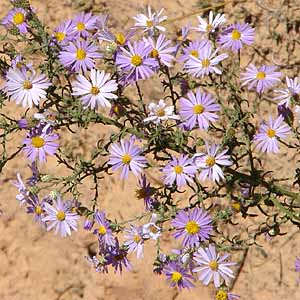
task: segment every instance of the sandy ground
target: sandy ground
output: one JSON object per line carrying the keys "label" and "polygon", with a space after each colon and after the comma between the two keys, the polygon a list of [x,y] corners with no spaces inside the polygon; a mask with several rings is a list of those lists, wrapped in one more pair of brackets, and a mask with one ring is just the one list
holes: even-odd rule
{"label": "sandy ground", "polygon": [[[145,249],[145,258],[139,262],[132,255],[133,271],[122,275],[114,274],[105,275],[97,274],[84,259],[89,245],[95,241],[94,236],[81,230],[67,239],[62,239],[51,233],[47,233],[31,220],[29,216],[19,207],[15,199],[16,189],[7,181],[14,178],[18,170],[26,174],[26,161],[21,156],[9,163],[0,177],[0,208],[2,212],[0,220],[0,300],[76,300],[80,299],[91,300],[157,300],[181,300],[212,299],[214,289],[203,287],[199,282],[196,289],[179,293],[176,289],[169,288],[163,278],[152,273],[152,259],[155,250],[153,245],[147,245]],[[299,288],[296,284],[296,275],[293,269],[295,256],[299,254],[300,245],[299,232],[294,228],[286,227],[286,236],[269,241],[260,240],[264,248],[254,247],[250,249],[240,274],[235,284],[233,292],[242,295],[242,299],[265,300],[298,299]],[[171,18],[178,17],[196,10],[199,2],[193,0],[129,1],[82,1],[87,5],[92,4],[95,12],[110,12],[113,26],[119,28],[130,22],[130,17],[134,15],[139,7],[146,3],[150,3],[156,8],[165,7],[167,15]],[[136,179],[132,177],[124,184],[120,186],[117,175],[104,180],[100,197],[102,205],[108,213],[109,217],[117,216],[125,219],[135,215],[142,210],[142,204],[135,199]],[[72,16],[78,9],[75,4],[80,1],[62,0],[58,2],[53,0],[32,1],[32,5],[36,7],[38,15],[52,28],[63,20]],[[294,164],[295,160],[283,153],[274,165],[274,170],[289,173],[288,166]],[[245,7],[228,4],[224,10],[238,15]],[[11,103],[4,111],[19,117],[22,110]],[[60,172],[60,167],[57,168],[55,161],[50,159],[45,170]],[[248,1],[248,9],[258,16],[262,14],[259,7]],[[8,11],[9,0],[1,0],[1,15]],[[91,144],[95,141],[94,132],[87,131],[84,136]],[[170,30],[177,30],[187,19],[170,24]],[[23,136],[15,135],[10,147],[17,146]],[[149,91],[149,98],[159,92],[155,87]],[[87,187],[82,190],[88,197],[91,192]],[[164,243],[168,245],[169,239],[165,238]],[[283,162],[287,169],[281,170]],[[269,1],[272,5],[277,2]],[[262,38],[265,33],[261,30]]]}

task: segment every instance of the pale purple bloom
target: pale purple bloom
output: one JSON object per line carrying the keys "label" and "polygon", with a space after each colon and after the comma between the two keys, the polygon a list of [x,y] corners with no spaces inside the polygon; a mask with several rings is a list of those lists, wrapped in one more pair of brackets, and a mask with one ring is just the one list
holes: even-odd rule
{"label": "pale purple bloom", "polygon": [[205,46],[210,45],[211,45],[211,42],[209,40],[205,39],[202,40],[190,41],[188,45],[182,49],[182,54],[179,58],[178,61],[182,62],[186,62],[190,57],[191,56],[193,56],[199,59],[200,53]]}
{"label": "pale purple bloom", "polygon": [[110,74],[103,71],[92,69],[90,72],[89,76],[84,76],[80,74],[76,76],[76,81],[72,82],[73,90],[72,95],[79,96],[83,104],[84,109],[89,107],[93,109],[97,109],[100,107],[111,107],[110,99],[118,99],[117,95],[113,94],[118,88],[118,86],[115,80],[110,80]]}
{"label": "pale purple bloom", "polygon": [[193,29],[199,32],[204,33],[208,33],[213,32],[219,27],[226,22],[226,18],[225,18],[224,14],[218,13],[214,18],[213,14],[213,10],[209,12],[208,21],[199,16],[197,17],[199,22],[199,23],[198,27],[194,28]]}
{"label": "pale purple bloom", "polygon": [[20,118],[17,122],[18,125],[20,129],[27,129],[29,127],[29,123],[27,119],[23,118],[21,120]]}
{"label": "pale purple bloom", "polygon": [[170,223],[175,227],[176,231],[173,235],[177,239],[182,238],[182,243],[185,248],[186,246],[193,247],[198,247],[201,242],[208,240],[211,233],[213,229],[212,225],[212,220],[208,213],[202,209],[196,207],[187,211],[181,210],[177,213],[175,219]]}
{"label": "pale purple bloom", "polygon": [[133,172],[135,176],[139,176],[142,171],[142,169],[146,167],[147,161],[144,156],[139,155],[142,153],[142,149],[135,145],[134,146],[135,141],[135,137],[133,135],[130,140],[126,140],[122,139],[120,142],[116,142],[111,145],[110,152],[110,158],[108,164],[112,166],[112,171],[115,171],[121,168],[122,169],[121,174],[121,179],[125,179],[129,176],[129,171]]}
{"label": "pale purple bloom", "polygon": [[167,277],[167,280],[172,288],[173,287],[177,286],[181,291],[184,287],[185,288],[189,289],[194,287],[194,283],[190,282],[194,280],[193,275],[189,274],[188,270],[183,267],[179,262],[171,261],[164,267],[163,272]]}
{"label": "pale purple bloom", "polygon": [[94,218],[97,224],[96,226],[97,228],[92,233],[97,234],[99,242],[103,246],[113,246],[115,245],[115,241],[112,230],[111,230],[109,221],[106,219],[105,212],[103,211],[98,211],[98,209],[95,213]]}
{"label": "pale purple bloom", "polygon": [[130,30],[124,33],[120,32],[113,34],[109,29],[105,28],[101,30],[100,30],[97,36],[100,41],[105,41],[110,43],[114,43],[119,47],[127,45],[130,39],[135,33],[135,31],[134,30]]}
{"label": "pale purple bloom", "polygon": [[47,232],[55,227],[55,234],[60,233],[62,237],[66,237],[67,235],[71,235],[71,230],[77,231],[77,222],[80,217],[77,213],[72,212],[65,204],[61,199],[60,195],[57,195],[57,199],[53,201],[53,206],[46,202],[44,204],[45,215],[42,219],[43,222],[46,222],[47,228]]}
{"label": "pale purple bloom", "polygon": [[77,38],[81,37],[86,38],[90,35],[90,32],[97,29],[96,23],[97,19],[97,17],[92,15],[92,13],[86,13],[82,12],[77,15],[74,18],[72,22],[73,23],[72,30],[76,37]]}
{"label": "pale purple bloom", "polygon": [[261,94],[262,93],[267,89],[271,88],[272,87],[279,82],[280,82],[281,72],[276,72],[277,67],[275,66],[266,66],[264,65],[258,68],[252,64],[251,64],[246,68],[246,72],[241,74],[241,78],[242,84],[241,86],[248,85],[249,90],[253,88],[253,87],[257,87],[256,88],[257,93]]}
{"label": "pale purple bloom", "polygon": [[77,42],[72,42],[68,45],[60,52],[59,57],[60,62],[66,67],[71,69],[72,71],[77,72],[81,71],[84,73],[89,70],[95,67],[95,59],[101,58],[102,56],[98,51],[98,47],[92,43],[82,40],[77,40]]}
{"label": "pale purple bloom", "polygon": [[157,214],[153,213],[151,217],[151,219],[149,223],[143,225],[142,230],[142,234],[144,239],[149,239],[156,240],[160,237],[161,233],[161,228],[158,226],[156,224],[158,217],[157,219]]}
{"label": "pale purple bloom", "polygon": [[58,44],[64,45],[73,40],[74,40],[73,26],[74,25],[71,20],[67,20],[60,24],[54,31],[53,37]]}
{"label": "pale purple bloom", "polygon": [[269,152],[277,153],[279,152],[278,139],[278,138],[282,139],[286,139],[288,134],[290,133],[290,128],[285,122],[284,124],[284,119],[281,115],[274,120],[270,115],[268,123],[263,122],[260,127],[259,129],[259,133],[257,133],[254,137],[254,141],[256,144],[256,148],[261,151],[264,152],[271,153]]}
{"label": "pale purple bloom", "polygon": [[124,245],[128,247],[128,252],[136,252],[137,258],[139,259],[143,258],[143,252],[144,242],[143,235],[143,231],[141,226],[138,227],[131,225],[129,229],[125,229],[125,240]]}
{"label": "pale purple bloom", "polygon": [[176,47],[172,46],[173,47],[170,47],[171,41],[166,39],[165,35],[161,34],[157,38],[156,42],[153,37],[143,38],[146,43],[146,44],[151,46],[150,58],[151,57],[155,59],[158,59],[160,63],[169,67],[171,66],[171,62],[175,59],[174,54],[176,50]]}
{"label": "pale purple bloom", "polygon": [[24,73],[28,71],[31,71],[31,73],[33,69],[32,66],[34,64],[30,63],[26,63],[25,59],[21,54],[17,54],[11,62],[11,67],[12,69],[16,69],[16,68],[20,70]]}
{"label": "pale purple bloom", "polygon": [[216,113],[220,111],[220,106],[215,103],[215,99],[211,96],[213,95],[203,92],[201,92],[199,88],[195,93],[189,91],[186,98],[180,98],[180,106],[179,113],[183,122],[184,126],[190,130],[191,130],[196,126],[202,129],[207,130],[210,124],[217,121],[219,117]]}
{"label": "pale purple bloom", "polygon": [[200,180],[210,179],[215,182],[219,182],[220,180],[224,179],[224,175],[221,166],[228,166],[232,165],[232,161],[230,160],[230,156],[226,154],[228,150],[220,151],[220,146],[213,143],[210,145],[206,142],[206,153],[199,153],[194,156],[196,166],[202,170],[199,176]]}
{"label": "pale purple bloom", "polygon": [[255,31],[249,24],[245,23],[239,23],[228,26],[220,35],[218,41],[222,48],[229,49],[230,49],[235,52],[239,51],[243,46],[243,44],[250,45],[254,42],[255,36]]}
{"label": "pale purple bloom", "polygon": [[197,167],[193,164],[192,160],[186,155],[180,154],[179,158],[173,157],[171,161],[161,170],[164,174],[164,184],[170,186],[175,182],[178,187],[181,187],[187,184],[187,182],[191,183],[194,176],[197,171]]}
{"label": "pale purple bloom", "polygon": [[295,272],[299,273],[299,275],[297,281],[298,285],[300,282],[300,257],[297,256],[295,262]]}
{"label": "pale purple bloom", "polygon": [[17,178],[16,180],[12,180],[11,183],[15,186],[16,186],[19,192],[20,193],[16,195],[16,199],[20,202],[20,206],[21,205],[25,204],[29,196],[29,192],[26,187],[24,183],[20,174],[21,173],[17,173]]}
{"label": "pale purple bloom", "polygon": [[204,249],[200,247],[194,255],[194,259],[198,266],[198,267],[194,268],[192,272],[199,272],[199,279],[204,285],[208,285],[212,279],[216,288],[220,287],[224,280],[227,287],[231,278],[234,278],[233,271],[229,267],[237,264],[232,262],[227,262],[227,258],[230,256],[227,253],[222,256],[216,252],[215,246],[209,243],[209,246]]}
{"label": "pale purple bloom", "polygon": [[148,78],[153,74],[155,69],[157,65],[156,59],[149,57],[151,50],[151,46],[142,41],[136,42],[132,43],[134,44],[128,43],[128,49],[121,47],[121,52],[118,53],[116,59],[116,65],[126,74],[126,78],[130,81],[136,81],[140,79],[144,79]]}
{"label": "pale purple bloom", "polygon": [[156,190],[155,188],[151,187],[150,183],[147,180],[145,175],[143,173],[139,179],[139,187],[141,187],[137,190],[136,191],[136,195],[138,199],[143,199],[146,210],[151,210],[153,207],[157,202],[152,196],[153,196]]}
{"label": "pale purple bloom", "polygon": [[218,300],[237,300],[241,297],[240,296],[227,291],[221,288],[222,289],[220,289],[216,292],[215,299]]}
{"label": "pale purple bloom", "polygon": [[33,214],[34,216],[34,220],[43,224],[44,224],[44,221],[42,220],[45,212],[44,207],[44,202],[42,201],[40,202],[37,196],[32,194],[30,198],[27,201],[27,213]]}
{"label": "pale purple bloom", "polygon": [[22,150],[26,155],[29,160],[33,162],[37,159],[41,162],[46,162],[46,155],[54,156],[59,146],[55,141],[59,138],[59,135],[51,132],[47,133],[42,131],[42,128],[38,128],[37,130],[34,130],[28,134],[26,138],[23,141],[24,147]]}
{"label": "pale purple bloom", "polygon": [[14,69],[10,68],[6,76],[7,81],[6,81],[4,89],[8,96],[12,98],[18,104],[22,104],[23,107],[29,106],[30,108],[34,105],[38,105],[41,99],[46,98],[46,90],[51,84],[48,78],[44,74],[38,75],[33,71],[28,72],[25,70],[16,68]]}
{"label": "pale purple bloom", "polygon": [[201,50],[199,53],[199,57],[198,58],[192,55],[190,55],[189,59],[185,62],[184,67],[185,71],[189,74],[194,76],[195,77],[201,77],[201,78],[212,73],[221,74],[222,74],[222,72],[217,66],[220,62],[229,57],[228,56],[225,52],[217,56],[218,48],[214,51],[210,43],[207,43]]}
{"label": "pale purple bloom", "polygon": [[293,79],[291,79],[286,76],[286,82],[287,88],[283,89],[277,89],[273,91],[279,95],[275,97],[274,100],[281,101],[277,104],[280,105],[284,105],[287,107],[288,107],[292,98],[296,100],[299,100],[300,87],[300,83],[298,83],[298,78],[296,77]]}
{"label": "pale purple bloom", "polygon": [[27,12],[22,8],[14,8],[5,16],[1,22],[1,24],[5,26],[8,29],[12,29],[14,26],[17,27],[21,34],[26,34],[28,31],[29,26],[28,25],[26,22],[27,16]]}

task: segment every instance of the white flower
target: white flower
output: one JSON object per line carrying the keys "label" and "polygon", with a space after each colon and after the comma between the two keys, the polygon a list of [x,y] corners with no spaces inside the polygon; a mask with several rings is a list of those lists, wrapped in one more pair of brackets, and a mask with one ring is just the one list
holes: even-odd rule
{"label": "white flower", "polygon": [[132,18],[136,21],[135,24],[135,28],[139,28],[144,29],[144,32],[148,32],[152,35],[154,31],[154,29],[157,29],[161,31],[165,31],[165,27],[164,27],[160,25],[159,24],[167,19],[167,16],[161,16],[162,13],[164,9],[159,10],[161,11],[156,12],[152,12],[151,8],[152,7],[148,6],[148,15],[143,14],[141,13],[134,17]]}
{"label": "white flower", "polygon": [[117,95],[113,94],[112,92],[116,91],[118,87],[115,80],[109,80],[111,74],[107,74],[103,71],[100,71],[93,69],[90,72],[90,76],[89,80],[80,74],[76,76],[77,81],[73,82],[72,87],[73,85],[73,95],[79,96],[82,102],[85,109],[89,107],[93,109],[98,109],[99,106],[106,107],[111,107],[111,103],[110,103],[109,99],[118,99]]}
{"label": "white flower", "polygon": [[224,15],[219,13],[215,16],[215,19],[213,16],[213,11],[210,11],[209,14],[208,22],[204,19],[202,17],[198,16],[199,23],[198,27],[194,28],[193,29],[199,32],[209,33],[210,32],[214,32],[216,29],[218,27],[226,22],[226,19]]}
{"label": "white flower", "polygon": [[153,102],[148,105],[148,108],[150,112],[148,117],[144,119],[144,122],[155,122],[153,123],[158,124],[162,121],[168,120],[169,119],[178,120],[181,118],[180,117],[174,114],[174,106],[167,106],[164,101],[164,100],[160,99],[158,104],[153,103]]}
{"label": "white flower", "polygon": [[283,89],[274,90],[275,93],[279,94],[278,96],[273,99],[275,100],[279,100],[281,101],[277,104],[280,105],[285,105],[287,108],[289,105],[290,101],[292,97],[297,98],[299,97],[300,87],[300,83],[298,83],[298,78],[296,77],[293,79],[289,79],[287,76],[286,79],[287,88]]}
{"label": "white flower", "polygon": [[31,108],[33,104],[38,105],[41,99],[46,97],[46,90],[51,84],[47,77],[44,74],[38,75],[32,70],[27,72],[25,69],[11,68],[8,72],[6,76],[7,81],[4,88],[5,92],[18,104],[22,104],[23,107],[29,106]]}
{"label": "white flower", "polygon": [[157,214],[152,214],[152,215],[151,219],[149,223],[143,225],[142,231],[143,235],[143,238],[147,239],[149,238],[155,240],[157,240],[161,234],[161,229],[160,227],[156,225],[157,219]]}

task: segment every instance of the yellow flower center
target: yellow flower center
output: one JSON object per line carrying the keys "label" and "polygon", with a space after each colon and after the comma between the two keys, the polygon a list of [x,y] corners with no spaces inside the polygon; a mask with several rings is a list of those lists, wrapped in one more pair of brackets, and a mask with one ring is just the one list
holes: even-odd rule
{"label": "yellow flower center", "polygon": [[159,231],[157,227],[153,225],[152,224],[149,228],[149,229],[151,232],[151,233],[155,234]]}
{"label": "yellow flower center", "polygon": [[196,114],[202,114],[204,111],[204,106],[200,104],[196,104],[193,108],[193,112]]}
{"label": "yellow flower center", "polygon": [[171,280],[176,283],[180,281],[182,278],[182,274],[179,272],[176,271],[172,273]]}
{"label": "yellow flower center", "polygon": [[55,35],[55,36],[58,42],[59,41],[60,42],[64,40],[66,35],[65,34],[64,32],[57,32]]}
{"label": "yellow flower center", "polygon": [[27,90],[32,89],[33,85],[32,84],[29,80],[25,80],[23,83],[23,88]]}
{"label": "yellow flower center", "polygon": [[118,44],[123,45],[125,44],[126,40],[125,36],[121,33],[116,33],[115,36],[116,40]]}
{"label": "yellow flower center", "polygon": [[101,225],[98,229],[98,233],[101,235],[105,235],[107,231],[105,227],[106,226]]}
{"label": "yellow flower center", "polygon": [[220,290],[216,293],[215,300],[227,300],[228,298],[227,292],[223,290]]}
{"label": "yellow flower center", "polygon": [[23,13],[19,12],[18,12],[14,15],[13,20],[14,24],[19,25],[23,23],[25,19],[25,15]]}
{"label": "yellow flower center", "polygon": [[269,138],[272,138],[276,136],[276,131],[273,129],[269,128],[267,131],[267,134]]}
{"label": "yellow flower center", "polygon": [[37,205],[35,208],[35,212],[37,215],[41,215],[42,211],[42,210],[41,206]]}
{"label": "yellow flower center", "polygon": [[241,37],[241,33],[237,30],[236,29],[232,31],[232,39],[235,40],[239,40]]}
{"label": "yellow flower center", "polygon": [[161,109],[158,109],[156,113],[156,114],[158,117],[162,117],[165,116],[165,111],[162,107]]}
{"label": "yellow flower center", "polygon": [[199,57],[199,52],[196,50],[191,50],[190,52],[190,56],[191,55],[197,58]]}
{"label": "yellow flower center", "polygon": [[133,242],[139,243],[141,241],[141,237],[139,235],[135,235],[133,239],[135,241]]}
{"label": "yellow flower center", "polygon": [[192,235],[198,233],[200,229],[200,226],[194,221],[188,221],[185,227],[186,231],[190,234]]}
{"label": "yellow flower center", "polygon": [[178,165],[174,167],[174,170],[176,174],[181,174],[183,171],[183,167]]}
{"label": "yellow flower center", "polygon": [[153,27],[153,21],[151,20],[147,20],[146,22],[146,26],[149,28]]}
{"label": "yellow flower center", "polygon": [[211,156],[209,156],[205,159],[207,160],[205,161],[207,166],[210,167],[214,166],[215,164],[215,158]]}
{"label": "yellow flower center", "polygon": [[132,159],[131,155],[130,155],[126,153],[126,155],[125,153],[122,157],[122,162],[125,164],[129,164],[130,163]]}
{"label": "yellow flower center", "polygon": [[266,77],[266,73],[264,72],[258,72],[256,76],[257,79],[261,80],[265,78]]}
{"label": "yellow flower center", "polygon": [[207,24],[206,29],[207,32],[210,32],[213,28],[213,26],[211,24]]}
{"label": "yellow flower center", "polygon": [[86,28],[84,23],[80,22],[78,22],[76,28],[77,26],[77,30],[81,32],[82,31],[86,29],[84,28]]}
{"label": "yellow flower center", "polygon": [[56,215],[57,220],[60,221],[64,221],[65,219],[65,212],[63,211],[58,211]]}
{"label": "yellow flower center", "polygon": [[31,138],[31,144],[36,148],[40,148],[44,146],[45,145],[45,141],[42,137],[38,136],[35,136]]}
{"label": "yellow flower center", "polygon": [[218,268],[218,263],[214,260],[213,260],[209,263],[209,267],[214,271],[216,271]]}
{"label": "yellow flower center", "polygon": [[209,59],[203,59],[201,62],[203,68],[209,67],[210,65],[210,63]]}
{"label": "yellow flower center", "polygon": [[151,53],[150,51],[150,56],[153,58],[157,58],[159,55],[159,53],[157,49],[152,49]]}
{"label": "yellow flower center", "polygon": [[79,60],[84,60],[86,57],[86,51],[84,49],[80,48],[76,51],[76,58]]}
{"label": "yellow flower center", "polygon": [[100,93],[100,89],[98,87],[94,86],[93,85],[90,91],[91,94],[96,96],[97,95]]}
{"label": "yellow flower center", "polygon": [[136,191],[136,197],[139,199],[145,199],[148,195],[146,189],[142,188],[137,190]]}
{"label": "yellow flower center", "polygon": [[135,66],[139,66],[141,65],[143,61],[141,56],[137,55],[133,55],[131,59],[131,63]]}
{"label": "yellow flower center", "polygon": [[233,209],[237,210],[235,211],[240,211],[241,210],[241,206],[240,203],[236,202],[233,202],[231,205]]}

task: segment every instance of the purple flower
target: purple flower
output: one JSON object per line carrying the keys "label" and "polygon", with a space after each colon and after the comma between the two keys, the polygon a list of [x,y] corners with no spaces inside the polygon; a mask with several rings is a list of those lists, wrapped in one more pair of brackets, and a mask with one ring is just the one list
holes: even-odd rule
{"label": "purple flower", "polygon": [[3,25],[8,29],[10,29],[14,27],[12,26],[16,26],[20,32],[22,34],[26,34],[28,31],[28,25],[26,22],[27,15],[26,11],[22,8],[14,8],[4,17],[1,23]]}
{"label": "purple flower", "polygon": [[192,179],[197,171],[197,167],[193,164],[192,160],[188,158],[188,155],[184,155],[182,154],[178,157],[180,158],[173,157],[171,161],[161,170],[164,174],[164,184],[171,186],[175,181],[178,187],[181,187],[187,184],[187,182],[192,182]]}
{"label": "purple flower", "polygon": [[108,162],[109,165],[112,165],[112,171],[117,171],[120,167],[122,170],[121,175],[121,179],[125,179],[129,176],[129,171],[133,172],[136,177],[142,172],[142,169],[146,167],[147,161],[144,156],[141,156],[142,150],[138,146],[134,145],[136,137],[132,136],[130,140],[126,140],[122,139],[120,142],[116,142],[111,145],[110,152],[110,158]]}
{"label": "purple flower", "polygon": [[256,67],[252,64],[251,64],[246,68],[246,72],[241,74],[241,76],[242,86],[247,85],[249,90],[253,88],[254,87],[256,87],[256,91],[260,94],[264,92],[265,90],[270,88],[276,84],[276,83],[280,82],[281,72],[276,72],[274,71],[278,68],[274,66],[266,66],[264,65],[258,68]]}
{"label": "purple flower", "polygon": [[55,227],[55,234],[60,233],[62,237],[66,237],[67,235],[71,235],[71,230],[77,231],[77,220],[81,217],[77,213],[71,212],[68,207],[62,201],[60,195],[57,195],[57,199],[53,201],[53,205],[48,204],[50,203],[44,202],[45,215],[42,219],[42,221],[47,223],[47,232]]}
{"label": "purple flower", "polygon": [[20,119],[17,121],[17,123],[20,129],[27,129],[29,125],[28,122],[28,120],[24,118]]}
{"label": "purple flower", "polygon": [[30,198],[30,199],[27,200],[28,207],[27,205],[27,213],[34,214],[34,220],[39,222],[44,225],[44,221],[42,220],[45,212],[44,207],[44,201],[40,202],[37,196],[32,194]]}
{"label": "purple flower", "polygon": [[105,28],[101,30],[100,31],[97,36],[100,41],[105,41],[111,43],[115,43],[117,46],[117,48],[127,45],[130,39],[135,33],[135,31],[133,30],[131,30],[125,33],[119,32],[118,32],[115,34],[114,34],[109,30],[106,28]]}
{"label": "purple flower", "polygon": [[297,256],[295,262],[295,272],[299,273],[299,278],[298,276],[297,282],[299,285],[300,281],[300,257]]}
{"label": "purple flower", "polygon": [[72,42],[67,46],[65,46],[59,55],[60,62],[66,67],[71,69],[72,71],[77,72],[82,71],[84,74],[88,70],[94,68],[95,64],[95,59],[101,58],[102,56],[98,51],[98,47],[93,44],[83,40],[77,40],[77,42]]}
{"label": "purple flower", "polygon": [[191,90],[187,95],[187,98],[180,98],[180,108],[179,113],[183,121],[185,126],[190,130],[191,130],[195,127],[196,123],[200,129],[207,130],[210,122],[216,122],[218,118],[218,114],[214,113],[220,111],[220,106],[214,102],[216,101],[211,95],[204,92],[201,93],[200,89],[198,89],[195,95]]}
{"label": "purple flower", "polygon": [[228,166],[232,165],[230,158],[230,156],[226,154],[228,150],[225,150],[219,153],[220,147],[213,143],[210,145],[206,142],[206,153],[201,153],[194,155],[196,166],[202,170],[199,176],[200,180],[209,179],[215,181],[213,182],[218,182],[222,179],[224,179],[224,175],[222,170],[220,166]]}
{"label": "purple flower", "polygon": [[18,189],[19,193],[20,194],[16,195],[16,199],[20,202],[20,206],[21,205],[25,204],[29,196],[29,192],[26,187],[24,183],[20,174],[21,173],[17,173],[17,180],[14,180],[10,182]]}
{"label": "purple flower", "polygon": [[146,177],[143,173],[139,179],[139,183],[140,189],[136,190],[136,195],[138,199],[143,199],[146,210],[150,210],[154,207],[153,206],[157,201],[152,197],[154,194],[156,190],[155,188],[151,187],[149,181],[148,183]]}
{"label": "purple flower", "polygon": [[300,83],[298,83],[298,78],[296,77],[293,79],[286,77],[286,82],[287,88],[274,90],[274,92],[278,94],[274,99],[280,101],[278,104],[279,105],[284,105],[287,107],[288,107],[292,98],[295,100],[299,100],[300,87]]}
{"label": "purple flower", "polygon": [[128,252],[136,252],[137,256],[138,260],[139,259],[143,258],[143,248],[144,244],[143,235],[143,231],[141,226],[137,227],[132,225],[131,224],[130,229],[125,229],[125,239],[124,245],[128,247]]}
{"label": "purple flower", "polygon": [[76,38],[83,37],[83,38],[87,38],[90,34],[90,32],[97,29],[96,25],[97,17],[92,15],[92,13],[86,13],[82,12],[75,16],[72,23],[72,30],[75,35]]}
{"label": "purple flower", "polygon": [[184,247],[188,246],[190,247],[199,246],[200,241],[204,241],[208,240],[213,228],[211,224],[212,220],[208,213],[200,208],[196,208],[186,211],[181,209],[177,214],[175,218],[171,223],[175,228],[176,232],[172,235],[174,235],[175,239],[183,238],[182,243]]}
{"label": "purple flower", "polygon": [[218,41],[221,45],[221,47],[226,49],[230,49],[235,52],[239,51],[243,46],[243,44],[250,45],[254,42],[255,36],[255,31],[249,24],[245,23],[238,23],[228,26],[220,35]]}
{"label": "purple flower", "polygon": [[150,77],[154,73],[154,69],[158,66],[155,58],[148,57],[151,51],[151,46],[146,44],[144,41],[138,41],[140,42],[128,43],[128,49],[121,47],[121,52],[117,54],[116,60],[116,64],[126,75],[127,80],[132,81],[136,81],[140,79],[145,79]]}
{"label": "purple flower", "polygon": [[233,271],[228,267],[235,265],[236,263],[226,261],[229,256],[227,253],[222,256],[216,253],[215,245],[210,244],[205,250],[200,247],[194,255],[194,259],[198,266],[199,267],[194,268],[192,272],[199,272],[199,279],[204,285],[208,285],[212,279],[216,288],[220,287],[224,280],[226,285],[228,286],[230,278],[234,278]]}
{"label": "purple flower", "polygon": [[54,31],[54,37],[57,43],[63,45],[64,45],[73,40],[74,40],[73,26],[74,25],[71,20],[67,20],[59,25]]}
{"label": "purple flower", "polygon": [[28,134],[26,138],[23,141],[24,147],[22,150],[26,155],[29,160],[33,162],[36,158],[37,159],[41,162],[46,162],[46,155],[49,155],[54,156],[59,146],[55,141],[59,138],[58,134],[49,133],[45,132],[42,131],[42,128],[37,128],[39,129],[34,130]]}
{"label": "purple flower", "polygon": [[112,230],[110,228],[110,224],[108,220],[106,219],[105,212],[103,211],[96,211],[95,215],[94,217],[97,224],[97,228],[95,229],[93,233],[96,234],[97,234],[99,242],[101,245],[106,246],[113,246],[115,245],[115,241]]}
{"label": "purple flower", "polygon": [[279,152],[278,139],[278,138],[283,139],[285,139],[290,132],[290,127],[286,124],[284,123],[284,119],[281,115],[274,120],[273,120],[271,116],[269,118],[269,122],[268,124],[264,122],[261,125],[259,129],[259,133],[257,133],[254,137],[254,141],[256,144],[256,148],[260,151],[270,153],[270,152],[277,153]]}
{"label": "purple flower", "polygon": [[241,297],[240,296],[227,291],[223,289],[219,289],[216,293],[215,296],[215,300],[237,300]]}
{"label": "purple flower", "polygon": [[177,262],[171,261],[173,262],[170,262],[164,267],[163,272],[167,277],[167,281],[169,282],[171,287],[175,287],[176,285],[181,291],[184,287],[185,288],[189,289],[194,287],[193,283],[190,281],[194,280],[193,276],[190,274],[188,272],[182,265]]}
{"label": "purple flower", "polygon": [[217,55],[218,50],[217,48],[214,52],[211,45],[211,43],[207,43],[201,50],[199,53],[199,57],[198,58],[192,55],[191,54],[189,58],[184,65],[184,68],[188,74],[192,75],[195,77],[201,77],[201,78],[212,73],[221,74],[222,74],[222,72],[217,66],[220,62],[228,57],[227,53],[223,53],[219,55]]}
{"label": "purple flower", "polygon": [[189,61],[190,56],[192,56],[196,58],[199,58],[201,52],[204,47],[208,45],[211,45],[211,43],[209,40],[205,39],[201,40],[198,40],[189,42],[188,46],[184,47],[182,50],[183,53],[182,54],[178,60],[181,62],[186,62],[188,59]]}

